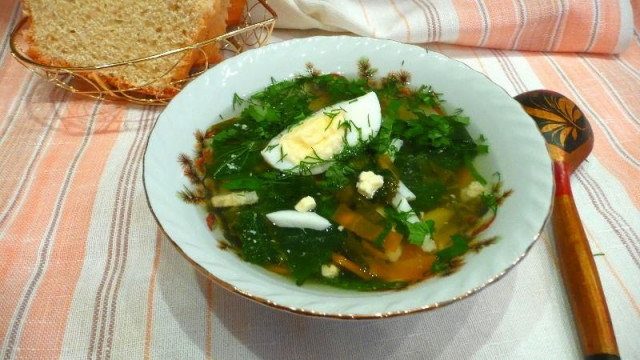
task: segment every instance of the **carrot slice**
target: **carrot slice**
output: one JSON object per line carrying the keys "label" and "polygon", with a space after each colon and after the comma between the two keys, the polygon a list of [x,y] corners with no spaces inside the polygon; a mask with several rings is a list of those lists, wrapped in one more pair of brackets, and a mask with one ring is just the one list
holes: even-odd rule
{"label": "carrot slice", "polygon": [[[343,204],[340,204],[332,217],[332,219],[347,229],[359,236],[371,242],[374,242],[384,229],[383,227],[373,223],[358,213]],[[382,246],[386,253],[394,253],[400,245],[403,238],[403,235],[392,230],[385,236]]]}
{"label": "carrot slice", "polygon": [[369,280],[373,277],[366,270],[362,268],[358,265],[345,257],[337,253],[332,253],[332,261],[339,266],[353,273],[361,278],[365,280]]}
{"label": "carrot slice", "polygon": [[266,266],[266,268],[270,271],[283,275],[287,275],[290,274],[289,268],[285,265],[281,264],[271,264]]}
{"label": "carrot slice", "polygon": [[437,256],[423,252],[420,247],[413,245],[407,245],[403,248],[403,252],[397,262],[383,262],[372,260],[369,264],[369,272],[374,276],[385,281],[402,281],[413,282],[421,280],[425,278],[431,274],[431,267]]}
{"label": "carrot slice", "polygon": [[366,253],[372,256],[376,259],[381,260],[387,260],[388,258],[385,254],[366,241],[362,241],[361,244]]}

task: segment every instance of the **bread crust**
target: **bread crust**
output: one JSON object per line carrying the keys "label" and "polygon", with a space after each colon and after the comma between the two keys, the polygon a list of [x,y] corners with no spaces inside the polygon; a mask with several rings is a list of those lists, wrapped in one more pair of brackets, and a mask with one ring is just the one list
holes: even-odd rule
{"label": "bread crust", "polygon": [[[220,35],[226,31],[228,15],[228,11],[230,4],[230,0],[214,0],[212,6],[211,11],[207,18],[206,32],[200,42],[208,40]],[[194,62],[194,66],[203,66],[209,64],[220,62],[223,58],[219,52],[220,48],[219,42],[203,47],[204,54],[198,51]]]}
{"label": "bread crust", "polygon": [[[196,49],[156,59],[124,66],[93,71],[90,79],[98,88],[108,87],[107,91],[125,91],[129,90],[159,98],[168,98],[173,96],[180,90],[181,86],[174,83],[188,78],[192,66],[200,66],[205,63],[205,56],[201,50]],[[192,25],[196,30],[190,44],[201,42],[224,33],[226,29],[226,21],[228,0],[208,0],[211,5],[201,11],[198,21]],[[100,64],[84,64],[70,61],[62,56],[53,56],[44,51],[35,35],[33,7],[31,5],[31,0],[24,0],[23,13],[29,17],[25,39],[28,45],[27,54],[36,62],[49,65],[65,67],[90,67]],[[210,64],[221,60],[218,44],[212,44],[203,49],[207,55]],[[148,56],[163,52],[161,49]],[[128,74],[136,74],[135,80]],[[171,58],[176,61],[167,62]],[[155,72],[150,70],[161,69]],[[114,63],[123,61],[112,61]]]}
{"label": "bread crust", "polygon": [[247,0],[230,0],[228,11],[227,22],[227,26],[235,26],[239,25],[242,21],[244,12],[244,8],[245,8],[247,4]]}

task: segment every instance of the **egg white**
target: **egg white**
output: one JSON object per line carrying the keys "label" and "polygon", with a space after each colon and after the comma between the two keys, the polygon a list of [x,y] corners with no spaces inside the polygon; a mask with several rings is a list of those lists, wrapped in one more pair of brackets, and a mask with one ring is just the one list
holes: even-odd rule
{"label": "egg white", "polygon": [[294,210],[282,210],[266,214],[266,217],[275,225],[281,227],[290,228],[311,229],[320,231],[326,229],[331,226],[331,222],[323,217],[313,212],[301,212]]}

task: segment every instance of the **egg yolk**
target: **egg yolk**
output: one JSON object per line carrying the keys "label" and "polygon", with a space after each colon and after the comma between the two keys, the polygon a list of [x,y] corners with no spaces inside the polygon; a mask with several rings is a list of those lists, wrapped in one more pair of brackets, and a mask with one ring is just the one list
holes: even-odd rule
{"label": "egg yolk", "polygon": [[345,120],[345,112],[341,110],[329,114],[325,113],[319,113],[307,119],[286,133],[282,135],[280,142],[285,159],[295,164],[299,163],[307,158],[320,159],[331,159],[333,155],[340,152],[344,145],[346,129],[339,125]]}

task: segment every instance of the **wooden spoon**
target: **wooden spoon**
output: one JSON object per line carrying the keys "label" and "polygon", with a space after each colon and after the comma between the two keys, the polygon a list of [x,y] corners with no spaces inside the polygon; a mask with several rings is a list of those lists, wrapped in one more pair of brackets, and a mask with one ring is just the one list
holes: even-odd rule
{"label": "wooden spoon", "polygon": [[554,206],[552,216],[553,227],[558,260],[585,358],[589,360],[607,360],[620,359],[617,345],[609,313],[597,270],[570,188],[570,176],[593,149],[594,139],[590,125],[581,111],[571,100],[560,94],[545,90],[537,90],[518,95],[515,98],[535,121],[547,143],[547,148],[553,161],[555,184]]}

